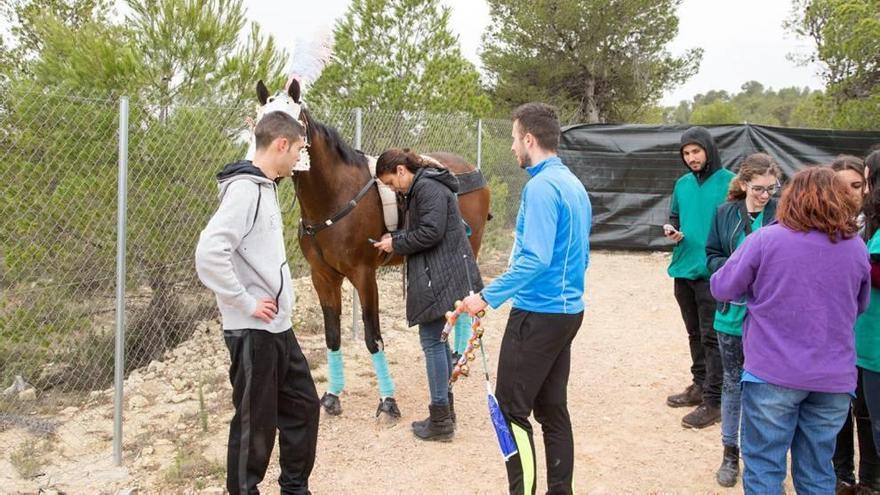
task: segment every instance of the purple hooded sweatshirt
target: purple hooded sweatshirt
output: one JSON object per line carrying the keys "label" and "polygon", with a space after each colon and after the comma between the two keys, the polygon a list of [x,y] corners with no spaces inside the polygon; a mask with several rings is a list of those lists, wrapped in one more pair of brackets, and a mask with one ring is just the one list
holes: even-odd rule
{"label": "purple hooded sweatshirt", "polygon": [[854,326],[857,315],[865,311],[869,303],[870,287],[870,270],[865,243],[858,237],[831,242],[826,234],[817,231],[797,232],[775,223],[751,234],[710,280],[712,294],[719,301],[734,301],[746,295],[748,313],[743,327],[744,370],[758,378],[772,384],[798,390],[834,393],[852,393],[856,387],[857,372],[855,367]]}

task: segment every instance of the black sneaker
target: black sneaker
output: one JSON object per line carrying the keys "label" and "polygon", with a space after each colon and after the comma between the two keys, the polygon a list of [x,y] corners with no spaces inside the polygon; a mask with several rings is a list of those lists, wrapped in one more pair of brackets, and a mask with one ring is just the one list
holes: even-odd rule
{"label": "black sneaker", "polygon": [[682,426],[690,428],[701,429],[720,422],[721,418],[721,414],[720,407],[709,405],[704,403],[682,418]]}

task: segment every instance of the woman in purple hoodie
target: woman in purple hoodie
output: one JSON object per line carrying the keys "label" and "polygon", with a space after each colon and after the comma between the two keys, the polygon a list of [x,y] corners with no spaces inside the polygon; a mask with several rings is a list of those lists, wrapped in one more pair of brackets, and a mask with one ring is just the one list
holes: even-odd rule
{"label": "woman in purple hoodie", "polygon": [[853,327],[857,316],[868,307],[870,282],[866,244],[858,237],[855,219],[858,207],[841,180],[828,168],[811,167],[797,173],[783,193],[775,215],[779,223],[762,228],[746,238],[721,269],[711,277],[711,292],[718,301],[735,301],[746,296],[747,314],[743,329],[742,427],[741,444],[745,467],[743,481],[745,493],[780,494],[786,473],[786,454],[791,449],[793,482],[798,493],[835,493],[835,476],[831,461],[836,436],[845,419],[856,381]]}

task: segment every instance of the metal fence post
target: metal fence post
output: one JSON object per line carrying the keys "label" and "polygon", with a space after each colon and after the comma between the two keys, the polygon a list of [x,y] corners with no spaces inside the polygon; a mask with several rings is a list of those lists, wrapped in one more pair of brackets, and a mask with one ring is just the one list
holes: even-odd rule
{"label": "metal fence post", "polygon": [[479,171],[481,168],[481,162],[482,140],[482,119],[478,119],[477,126],[477,148],[476,167]]}
{"label": "metal fence post", "polygon": [[120,467],[122,463],[122,415],[124,363],[126,259],[126,228],[128,157],[128,135],[129,101],[128,97],[122,96],[119,103],[119,147],[118,170],[117,225],[116,310],[116,319],[114,388],[113,464]]}
{"label": "metal fence post", "polygon": [[[357,341],[359,328],[359,314],[361,314],[359,297],[356,288],[352,285],[351,293],[352,307],[352,339]],[[362,108],[355,108],[355,126],[354,145],[355,149],[362,150]]]}

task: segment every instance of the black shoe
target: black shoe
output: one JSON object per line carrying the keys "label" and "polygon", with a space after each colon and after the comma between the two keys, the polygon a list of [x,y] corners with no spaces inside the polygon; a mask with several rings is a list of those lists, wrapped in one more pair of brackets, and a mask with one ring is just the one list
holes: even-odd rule
{"label": "black shoe", "polygon": [[703,403],[702,396],[702,387],[697,384],[691,384],[681,393],[668,396],[666,402],[669,407],[689,407],[698,406]]}
{"label": "black shoe", "polygon": [[432,441],[447,441],[451,440],[454,434],[454,425],[451,419],[448,405],[429,405],[429,418],[427,422],[413,422],[413,432],[415,436],[423,440]]}
{"label": "black shoe", "polygon": [[739,473],[739,451],[738,447],[732,446],[724,446],[723,457],[722,463],[716,473],[716,479],[719,485],[725,487],[732,487],[736,485]]}
{"label": "black shoe", "polygon": [[338,396],[329,392],[325,392],[320,401],[320,403],[328,414],[336,416],[340,415],[342,413],[341,402]]}
{"label": "black shoe", "polygon": [[835,493],[837,495],[855,495],[858,493],[855,484],[844,481],[839,480],[836,482]]}
{"label": "black shoe", "polygon": [[873,488],[863,484],[861,482],[855,485],[855,492],[854,490],[855,495],[880,495],[880,491],[873,489]]}
{"label": "black shoe", "polygon": [[721,414],[720,407],[710,405],[703,403],[691,412],[686,415],[682,420],[682,426],[691,428],[700,429],[707,427],[721,421]]}

